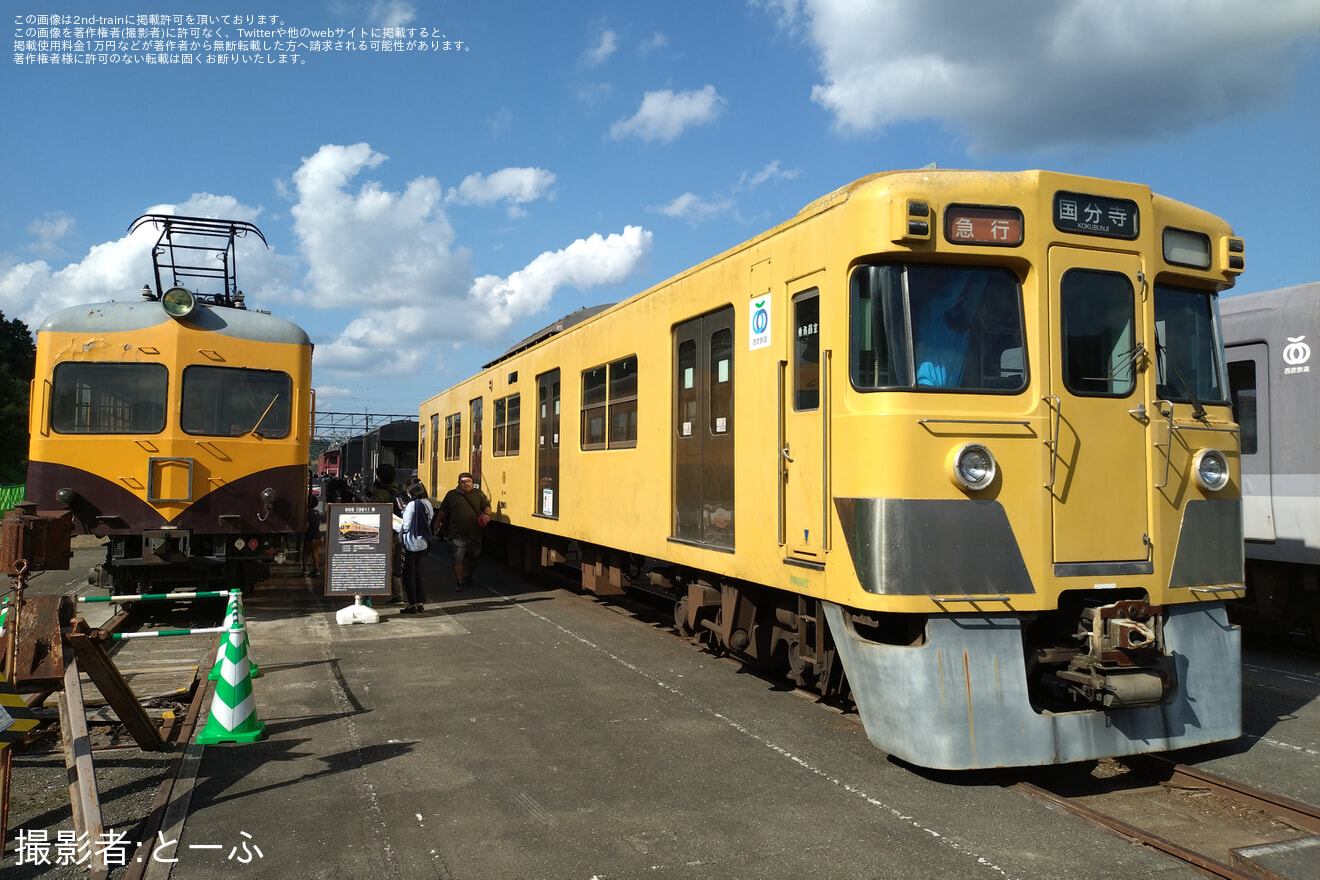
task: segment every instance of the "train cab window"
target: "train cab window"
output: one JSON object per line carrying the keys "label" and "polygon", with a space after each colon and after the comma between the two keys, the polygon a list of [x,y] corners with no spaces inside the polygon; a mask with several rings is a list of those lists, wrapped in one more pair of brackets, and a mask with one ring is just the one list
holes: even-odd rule
{"label": "train cab window", "polygon": [[292,378],[285,372],[226,367],[190,366],[184,370],[182,385],[181,427],[187,434],[235,437],[254,434],[269,438],[287,437],[291,433],[292,415]]}
{"label": "train cab window", "polygon": [[820,371],[819,342],[819,329],[820,303],[818,291],[814,290],[795,299],[793,303],[794,313],[794,386],[793,391],[794,410],[799,411],[816,410],[819,406]]}
{"label": "train cab window", "polygon": [[850,374],[853,385],[861,391],[902,390],[1015,393],[1027,387],[1021,295],[1017,278],[1006,269],[913,265],[863,265],[854,270],[850,284]]}
{"label": "train cab window", "polygon": [[1244,455],[1257,454],[1259,447],[1259,431],[1257,411],[1257,381],[1256,364],[1254,360],[1248,359],[1228,363],[1228,379],[1234,416],[1240,427],[1240,452]]}
{"label": "train cab window", "polygon": [[1063,378],[1067,389],[1076,395],[1122,397],[1131,394],[1136,385],[1137,340],[1134,335],[1135,317],[1134,292],[1130,280],[1124,274],[1089,270],[1071,270],[1063,276],[1060,293]]}
{"label": "train cab window", "polygon": [[1227,403],[1226,380],[1223,372],[1217,298],[1211,293],[1156,284],[1154,294],[1158,374],[1157,394],[1163,400],[1191,403],[1195,406],[1204,403]]}
{"label": "train cab window", "polygon": [[169,372],[163,364],[67,362],[57,365],[54,371],[50,419],[51,427],[55,432],[65,434],[155,434],[164,430]]}

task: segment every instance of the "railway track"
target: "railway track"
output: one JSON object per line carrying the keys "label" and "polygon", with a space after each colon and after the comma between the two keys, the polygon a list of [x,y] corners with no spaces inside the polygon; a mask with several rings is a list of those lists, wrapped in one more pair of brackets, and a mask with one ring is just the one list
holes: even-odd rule
{"label": "railway track", "polygon": [[1100,762],[1089,776],[1063,771],[1037,782],[1017,782],[1016,789],[1159,851],[1207,876],[1245,880],[1308,880],[1320,875],[1320,808],[1279,796],[1156,756],[1140,756]]}

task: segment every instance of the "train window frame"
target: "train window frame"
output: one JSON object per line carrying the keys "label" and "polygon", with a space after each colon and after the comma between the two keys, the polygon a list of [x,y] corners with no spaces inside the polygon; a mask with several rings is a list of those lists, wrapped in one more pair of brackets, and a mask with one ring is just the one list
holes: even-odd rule
{"label": "train window frame", "polygon": [[[1124,399],[1134,395],[1139,387],[1138,374],[1139,333],[1136,297],[1131,278],[1121,272],[1088,268],[1071,268],[1065,272],[1060,282],[1058,294],[1061,379],[1068,392],[1077,397]],[[1091,332],[1097,327],[1108,329],[1118,325],[1094,320],[1093,313],[1079,314],[1074,310],[1102,306],[1101,295],[1108,295],[1108,291],[1097,292],[1079,285],[1081,278],[1098,279],[1121,282],[1122,288],[1114,287],[1114,306],[1126,309],[1126,330],[1119,332],[1118,337],[1106,339],[1094,333],[1070,332],[1070,323]],[[1104,357],[1104,364],[1081,362],[1089,348],[1092,354]],[[1126,386],[1118,390],[1121,372],[1126,375]],[[1088,383],[1109,383],[1107,390]],[[1093,341],[1090,346],[1082,346],[1083,338]],[[1118,351],[1126,343],[1126,352]]]}
{"label": "train window frame", "polygon": [[[941,394],[1016,395],[1026,392],[1030,384],[1027,353],[1025,313],[1021,278],[1008,267],[995,263],[951,264],[904,261],[859,261],[851,268],[849,278],[849,379],[853,389],[863,393],[898,391]],[[938,350],[951,359],[941,365],[933,353]],[[947,326],[936,333],[927,330]]]}
{"label": "train window frame", "polygon": [[493,457],[510,457],[519,455],[520,445],[520,393],[516,393],[497,399],[494,403]]}
{"label": "train window frame", "polygon": [[1241,455],[1254,455],[1259,452],[1258,387],[1258,378],[1255,359],[1248,357],[1238,360],[1228,361],[1227,368],[1231,403],[1235,421],[1239,427],[1239,451]]}
{"label": "train window frame", "polygon": [[793,411],[804,412],[819,410],[820,405],[820,309],[821,301],[819,289],[813,288],[797,295],[792,299],[793,315]]}
{"label": "train window frame", "polygon": [[[52,431],[64,435],[117,435],[121,434],[154,435],[162,433],[167,426],[170,374],[166,365],[155,363],[131,363],[104,361],[66,361],[56,365],[52,373],[49,421]],[[79,373],[93,372],[104,374],[134,372],[151,377],[153,395],[149,399],[127,402],[94,404],[90,397],[83,403],[79,402]],[[112,411],[123,411],[126,406],[129,414],[127,423],[116,427],[102,424],[93,431],[91,414],[98,409],[115,420],[124,417],[111,415]],[[136,430],[134,415],[139,407],[147,407],[143,414],[151,416],[154,430]],[[75,417],[70,421],[57,409],[64,395],[69,395],[70,405],[67,412]],[[81,410],[87,414],[86,427],[80,429],[77,425],[77,414]],[[97,394],[97,388],[82,382],[83,395]],[[66,392],[62,386],[66,384],[71,386]]]}
{"label": "train window frame", "polygon": [[637,357],[635,353],[582,371],[582,393],[580,417],[580,448],[585,451],[632,448],[637,446],[638,412]]}
{"label": "train window frame", "polygon": [[444,461],[455,461],[459,460],[462,447],[462,422],[461,411],[445,416],[445,438]]}
{"label": "train window frame", "polygon": [[[180,431],[191,436],[241,437],[253,434],[268,439],[286,439],[293,434],[294,421],[293,404],[293,378],[285,371],[199,364],[191,364],[184,368],[180,382],[179,417]],[[257,405],[240,416],[235,410],[235,398],[222,399],[215,389],[199,384],[201,377],[212,377],[232,389],[232,383],[241,373],[250,378],[264,376],[274,381],[259,392]],[[225,411],[212,409],[211,424],[193,420],[190,404],[197,400],[198,392],[202,395],[201,400],[225,406]],[[282,386],[253,422],[252,416],[266,392],[275,391],[275,384]],[[224,421],[230,423],[229,430],[219,430]],[[260,430],[267,423],[273,427]]]}
{"label": "train window frame", "polygon": [[[1157,281],[1155,285],[1153,310],[1155,319],[1157,397],[1175,403],[1230,405],[1231,401],[1221,326],[1218,297],[1213,291],[1173,285]],[[1180,325],[1175,332],[1169,332],[1171,301],[1175,297],[1207,307],[1195,316],[1193,326]],[[1195,351],[1210,353],[1210,363],[1190,363],[1181,356],[1186,345],[1195,336],[1200,344]],[[1188,376],[1177,368],[1179,361],[1192,375],[1190,380],[1196,387],[1192,389],[1183,386]],[[1201,383],[1205,377],[1213,377],[1209,385]]]}

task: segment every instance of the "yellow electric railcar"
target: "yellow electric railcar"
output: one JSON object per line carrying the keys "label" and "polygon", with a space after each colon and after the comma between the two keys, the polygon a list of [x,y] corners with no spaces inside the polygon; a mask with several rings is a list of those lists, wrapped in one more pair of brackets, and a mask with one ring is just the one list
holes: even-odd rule
{"label": "yellow electric railcar", "polygon": [[584,587],[603,593],[624,582],[629,557],[665,561],[678,626],[751,663],[780,663],[827,694],[850,692],[871,740],[899,758],[936,769],[1048,764],[1191,746],[1240,736],[1240,639],[1223,606],[1244,589],[1238,439],[1229,404],[1216,298],[1244,268],[1245,248],[1225,221],[1137,185],[1061,174],[925,170],[871,175],[825,196],[772,230],[611,308],[572,316],[421,405],[421,473],[433,493],[452,485],[459,470],[476,472],[498,509],[498,528],[522,558],[553,561],[572,540],[582,549]]}
{"label": "yellow electric railcar", "polygon": [[134,222],[133,229],[150,222],[162,230],[154,252],[156,287],[144,286],[139,301],[97,303],[65,309],[49,317],[38,329],[36,376],[31,389],[27,498],[45,509],[65,508],[73,511],[75,532],[106,537],[106,561],[92,572],[93,582],[122,593],[184,584],[245,589],[262,576],[268,563],[297,559],[307,521],[312,345],[304,330],[283,319],[248,309],[235,283],[235,238],[261,232],[248,223],[150,214]]}

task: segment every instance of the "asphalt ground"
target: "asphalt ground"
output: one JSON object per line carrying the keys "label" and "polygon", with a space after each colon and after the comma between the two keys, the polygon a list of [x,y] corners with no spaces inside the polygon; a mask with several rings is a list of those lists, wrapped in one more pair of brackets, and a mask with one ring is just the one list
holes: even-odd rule
{"label": "asphalt ground", "polygon": [[[1009,787],[1032,773],[930,774],[892,760],[869,743],[855,716],[843,714],[691,646],[646,617],[485,563],[475,589],[456,595],[445,567],[432,559],[430,601],[424,615],[407,616],[384,604],[380,624],[339,627],[332,603],[301,577],[264,583],[245,603],[252,654],[262,673],[252,681],[265,734],[259,742],[188,748],[188,781],[175,789],[182,823],[167,833],[147,876],[157,878],[565,878],[593,880],[624,878],[1167,878],[1199,876],[1157,854],[1023,796]],[[1248,684],[1248,737],[1190,757],[1224,775],[1273,774],[1302,794],[1320,791],[1316,741],[1316,664],[1300,664],[1285,696]],[[132,751],[96,761],[108,827],[129,828],[161,772],[156,759]],[[15,794],[25,799],[10,828],[69,828],[67,797],[60,805],[62,765],[35,767],[25,758],[15,765]],[[4,860],[5,878],[86,876],[80,869],[16,865],[12,845]]]}

